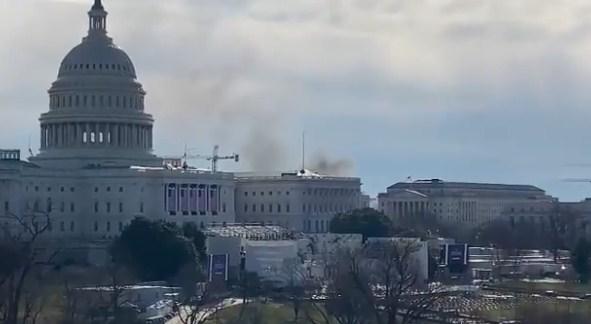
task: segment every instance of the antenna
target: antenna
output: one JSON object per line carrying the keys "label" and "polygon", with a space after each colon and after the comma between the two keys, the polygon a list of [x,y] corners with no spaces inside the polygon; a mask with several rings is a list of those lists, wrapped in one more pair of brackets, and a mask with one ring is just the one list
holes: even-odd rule
{"label": "antenna", "polygon": [[302,134],[302,171],[305,172],[305,131],[303,131]]}

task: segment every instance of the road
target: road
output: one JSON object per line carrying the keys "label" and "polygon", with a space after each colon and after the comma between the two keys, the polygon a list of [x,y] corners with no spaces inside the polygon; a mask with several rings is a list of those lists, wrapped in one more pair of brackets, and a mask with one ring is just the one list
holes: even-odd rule
{"label": "road", "polygon": [[[215,305],[210,306],[205,309],[199,313],[196,317],[198,321],[203,320],[212,315],[216,312],[225,308],[226,308],[242,304],[243,300],[240,298],[228,298]],[[166,324],[184,324],[178,316],[173,318],[166,322]],[[181,311],[185,315],[187,315],[190,307],[186,307]]]}

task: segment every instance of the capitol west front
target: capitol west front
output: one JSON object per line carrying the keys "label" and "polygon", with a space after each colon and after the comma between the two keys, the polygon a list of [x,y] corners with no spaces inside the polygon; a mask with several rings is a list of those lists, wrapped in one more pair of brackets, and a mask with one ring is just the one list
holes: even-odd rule
{"label": "capitol west front", "polygon": [[[40,116],[40,152],[26,161],[21,160],[18,151],[0,151],[0,216],[20,216],[45,214],[50,216],[51,225],[44,234],[47,238],[69,243],[79,242],[83,245],[92,242],[104,242],[118,235],[136,216],[155,220],[162,219],[179,224],[192,222],[201,227],[214,226],[249,220],[250,215],[236,215],[235,198],[236,187],[253,183],[245,180],[237,181],[232,173],[206,171],[193,168],[176,168],[163,165],[163,159],[153,154],[153,134],[154,120],[144,105],[146,93],[137,79],[135,67],[127,54],[116,46],[107,33],[107,14],[100,0],[96,0],[89,13],[89,28],[87,36],[65,56],[59,68],[57,79],[49,89],[49,110]],[[271,224],[278,209],[283,212],[276,224],[300,231],[319,231],[319,221],[323,232],[328,231],[328,212],[321,213],[322,205],[315,208],[291,201],[284,195],[291,190],[294,199],[310,190],[303,183],[341,193],[335,204],[341,205],[340,212],[358,207],[360,182],[358,178],[312,177],[295,177],[276,188],[278,194],[285,192],[275,211],[261,218]],[[265,179],[254,179],[258,183],[265,184]]]}

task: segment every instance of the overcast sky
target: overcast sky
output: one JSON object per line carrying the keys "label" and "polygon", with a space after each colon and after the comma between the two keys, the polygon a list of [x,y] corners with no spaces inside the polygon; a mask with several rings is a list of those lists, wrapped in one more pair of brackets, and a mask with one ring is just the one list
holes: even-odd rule
{"label": "overcast sky", "polygon": [[[308,165],[317,166],[323,161],[340,173],[361,176],[366,191],[374,195],[391,184],[408,178],[440,178],[448,180],[535,184],[564,200],[578,200],[591,195],[591,183],[565,183],[564,178],[591,176],[591,1],[539,0],[103,0],[109,15],[108,29],[115,42],[130,55],[148,95],[145,109],[156,117],[155,142],[157,154],[181,155],[186,144],[197,153],[208,153],[214,144],[221,144],[221,151],[241,153],[241,163],[221,162],[225,170],[295,169],[300,167],[301,133],[306,130]],[[92,0],[0,0],[0,147],[26,149],[30,137],[34,149],[38,149],[38,116],[49,108],[46,90],[55,79],[61,58],[87,34],[87,15]]]}

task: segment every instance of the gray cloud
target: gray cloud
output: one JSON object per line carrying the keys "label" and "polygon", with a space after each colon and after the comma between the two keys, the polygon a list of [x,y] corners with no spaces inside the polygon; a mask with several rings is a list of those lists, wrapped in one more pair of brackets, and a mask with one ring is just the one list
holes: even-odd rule
{"label": "gray cloud", "polygon": [[[119,45],[131,55],[147,93],[148,110],[156,116],[157,152],[171,154],[181,152],[185,143],[201,152],[209,152],[213,144],[221,144],[224,152],[238,151],[245,159],[239,168],[293,169],[299,166],[299,135],[304,128],[319,134],[317,147],[332,147],[325,160],[329,161],[350,156],[361,176],[366,177],[370,193],[380,190],[392,180],[417,172],[437,177],[469,175],[492,181],[509,179],[520,182],[538,178],[550,184],[554,170],[548,164],[562,165],[569,155],[583,163],[591,160],[579,138],[586,138],[588,114],[591,49],[590,6],[579,1],[522,0],[518,1],[422,0],[303,0],[288,3],[274,0],[104,0],[109,15],[109,31]],[[0,147],[26,147],[28,135],[37,136],[37,116],[47,109],[46,90],[55,77],[60,60],[84,36],[87,21],[85,15],[91,1],[7,0],[1,2],[0,59],[0,120],[5,121],[0,136]],[[558,193],[577,198],[586,193],[577,188],[575,192],[560,188]],[[542,158],[553,161],[524,171],[523,165],[539,165]],[[470,160],[474,169],[453,167]],[[506,169],[487,168],[491,159]]]}

